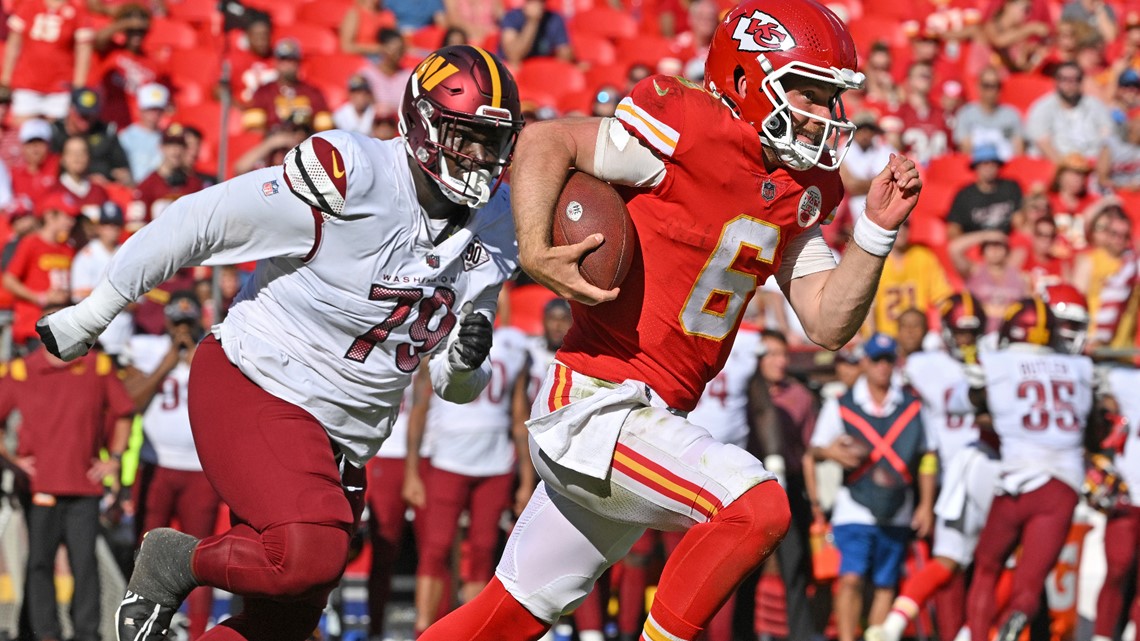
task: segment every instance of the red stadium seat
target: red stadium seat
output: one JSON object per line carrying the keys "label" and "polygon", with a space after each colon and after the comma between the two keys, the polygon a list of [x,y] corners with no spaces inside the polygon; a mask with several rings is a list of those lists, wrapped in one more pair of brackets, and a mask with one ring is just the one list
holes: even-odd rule
{"label": "red stadium seat", "polygon": [[956,194],[965,185],[959,182],[940,180],[929,174],[925,179],[922,192],[911,218],[924,218],[934,220],[944,220],[948,214],[952,202]]}
{"label": "red stadium seat", "polygon": [[568,93],[586,91],[586,83],[584,74],[574,65],[554,58],[532,58],[524,61],[516,76],[520,91],[524,96],[529,93],[552,95],[557,100]]}
{"label": "red stadium seat", "polygon": [[339,53],[328,55],[322,55],[306,56],[302,62],[302,71],[305,78],[315,83],[319,82],[321,86],[334,85],[342,88],[346,87],[348,79],[354,74],[360,71],[367,63],[366,59],[362,56]]}
{"label": "red stadium seat", "polygon": [[409,39],[408,43],[410,47],[425,50],[429,52],[439,48],[445,34],[445,30],[435,25],[429,25],[414,32]]}
{"label": "red stadium seat", "polygon": [[853,20],[847,25],[861,57],[865,57],[872,44],[881,40],[889,45],[905,45],[905,38],[899,21],[889,18],[881,18],[865,16],[857,20]]}
{"label": "red stadium seat", "polygon": [[1001,175],[1006,178],[1017,181],[1025,192],[1036,183],[1042,183],[1047,187],[1052,181],[1055,171],[1055,167],[1049,159],[1024,156],[1018,156],[1013,158],[1002,168]]}
{"label": "red stadium seat", "polygon": [[[212,138],[216,143],[221,125],[221,106],[219,102],[214,100],[208,100],[190,109],[178,109],[175,114],[174,120],[187,125],[191,125],[202,131],[205,137]],[[234,134],[242,132],[240,117],[240,111],[232,107],[228,119],[228,132]]]}
{"label": "red stadium seat", "polygon": [[665,57],[677,57],[677,52],[671,40],[657,36],[641,36],[634,38],[620,40],[617,45],[617,52],[618,60],[627,67],[640,63],[656,68],[658,62]]}
{"label": "red stadium seat", "polygon": [[591,65],[609,65],[614,63],[617,58],[616,50],[613,44],[607,39],[596,34],[583,32],[574,36],[572,43],[575,59]]}
{"label": "red stadium seat", "polygon": [[974,180],[973,172],[970,167],[970,158],[964,154],[958,153],[949,153],[931,159],[923,173],[924,179],[929,182],[935,181],[960,187],[970,183]]}
{"label": "red stadium seat", "polygon": [[1008,77],[1003,84],[1000,98],[1001,102],[1017,108],[1023,115],[1027,114],[1030,107],[1037,99],[1055,90],[1055,82],[1050,78],[1036,74],[1013,74]]}
{"label": "red stadium seat", "polygon": [[189,23],[203,23],[221,19],[216,0],[173,0],[165,4],[170,18]]}
{"label": "red stadium seat", "polygon": [[154,17],[151,22],[151,27],[147,37],[147,46],[153,48],[191,49],[197,45],[197,39],[195,31],[188,23],[173,19],[160,17]]}
{"label": "red stadium seat", "polygon": [[898,0],[862,0],[863,17],[882,18],[890,19],[897,22],[909,20],[917,18],[914,4],[909,2],[901,2]]}
{"label": "red stadium seat", "polygon": [[596,89],[606,85],[612,85],[623,89],[627,84],[627,77],[628,69],[625,65],[617,64],[612,65],[591,67],[585,74],[586,82],[586,86],[592,89]]}
{"label": "red stadium seat", "polygon": [[304,57],[335,54],[339,51],[339,44],[337,36],[331,28],[299,23],[280,27],[274,26],[274,37],[275,41],[285,38],[293,38],[299,43]]}
{"label": "red stadium seat", "polygon": [[316,0],[301,4],[297,10],[297,22],[323,27],[338,29],[340,24],[348,10],[352,6],[352,2]]}
{"label": "red stadium seat", "polygon": [[167,70],[175,86],[180,86],[185,83],[193,83],[205,87],[212,87],[217,84],[220,74],[220,52],[215,49],[198,48],[172,51],[170,58],[167,64]]}
{"label": "red stadium seat", "polygon": [[592,9],[579,13],[573,17],[569,24],[571,40],[579,33],[588,33],[619,41],[623,39],[633,38],[637,35],[638,25],[635,19],[628,13],[605,6],[597,6]]}

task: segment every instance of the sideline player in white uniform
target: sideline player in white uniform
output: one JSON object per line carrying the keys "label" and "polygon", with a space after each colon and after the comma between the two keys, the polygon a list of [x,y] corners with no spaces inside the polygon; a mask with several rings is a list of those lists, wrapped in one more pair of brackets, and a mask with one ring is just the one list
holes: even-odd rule
{"label": "sideline player in white uniform", "polygon": [[[1004,315],[998,352],[981,354],[982,381],[971,381],[970,402],[979,412],[988,411],[1002,448],[997,492],[976,549],[973,580],[967,599],[967,625],[973,639],[986,639],[998,610],[994,597],[997,580],[1016,544],[1021,543],[1022,553],[1014,572],[1010,614],[1001,626],[997,641],[1014,641],[1037,612],[1047,573],[1052,569],[1065,542],[1085,475],[1083,455],[1084,432],[1093,402],[1093,365],[1088,357],[1056,352],[1058,321],[1042,298],[1029,298],[1014,303]],[[956,407],[961,394],[956,394],[951,407]]]}
{"label": "sideline player in white uniform", "polygon": [[475,399],[488,380],[492,325],[500,286],[517,268],[517,249],[507,190],[496,190],[521,125],[517,88],[509,71],[494,56],[475,46],[453,46],[429,55],[410,77],[400,112],[400,138],[388,142],[336,131],[314,135],[288,153],[282,166],[258,170],[181,199],[127,242],[112,263],[107,277],[83,303],[41,319],[37,328],[50,350],[70,361],[85,352],[116,312],[187,264],[221,265],[258,260],[256,275],[240,293],[227,317],[198,348],[190,382],[190,416],[203,469],[239,521],[229,532],[200,540],[173,531],[155,530],[145,540],[118,616],[120,641],[160,641],[182,597],[197,585],[210,585],[244,596],[244,611],[204,637],[302,641],[315,628],[329,592],[343,571],[365,484],[361,468],[386,438],[403,392],[421,361],[440,351],[429,365],[437,394],[459,403]]}
{"label": "sideline player in white uniform", "polygon": [[[986,320],[983,308],[969,291],[964,291],[950,296],[940,303],[943,342],[948,351],[922,351],[910,355],[902,369],[906,381],[921,396],[923,423],[927,427],[942,466],[940,498],[935,507],[934,559],[912,578],[896,599],[884,623],[868,627],[864,635],[866,641],[897,641],[928,600],[937,594],[946,597],[938,599],[938,627],[941,638],[952,639],[965,622],[964,586],[950,586],[951,581],[959,580],[959,572],[970,564],[993,497],[998,467],[996,448],[979,441],[979,431],[973,411],[951,412],[948,406],[953,393],[966,386],[965,364],[978,364],[978,342],[985,330]],[[945,587],[959,588],[943,595],[941,590]]]}
{"label": "sideline player in white uniform", "polygon": [[416,416],[426,413],[424,420],[409,420],[408,450],[425,441],[432,455],[423,479],[412,455],[406,468],[405,484],[423,488],[421,509],[424,525],[421,531],[416,584],[416,633],[421,632],[437,619],[444,594],[452,583],[451,553],[462,511],[468,510],[465,563],[468,569],[462,579],[460,598],[464,602],[476,596],[493,575],[494,551],[498,544],[500,518],[512,505],[512,489],[518,477],[525,486],[533,487],[535,473],[529,459],[525,421],[530,412],[522,393],[529,381],[526,335],[512,327],[497,328],[488,360],[491,366],[491,378],[482,393],[473,401],[462,405],[426,396],[416,399]]}
{"label": "sideline player in white uniform", "polygon": [[[145,436],[142,457],[153,465],[149,473],[140,475],[137,489],[140,502],[141,533],[167,526],[176,518],[184,533],[200,538],[210,536],[215,530],[220,499],[204,473],[194,445],[187,403],[191,363],[202,335],[200,304],[192,291],[174,292],[164,309],[168,333],[160,335],[138,334],[130,338],[127,349],[130,364],[126,369],[124,383],[137,406],[144,409],[142,423]],[[189,638],[196,639],[205,632],[211,610],[212,590],[201,586],[189,596]]]}

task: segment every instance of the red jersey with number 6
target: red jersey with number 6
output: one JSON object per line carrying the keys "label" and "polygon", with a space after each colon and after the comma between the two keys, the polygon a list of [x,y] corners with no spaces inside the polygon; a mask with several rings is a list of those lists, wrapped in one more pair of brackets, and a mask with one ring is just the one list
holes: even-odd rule
{"label": "red jersey with number 6", "polygon": [[575,371],[616,383],[630,378],[648,383],[671,407],[688,411],[694,408],[706,383],[720,371],[728,356],[742,316],[758,285],[776,272],[789,241],[824,221],[837,207],[843,194],[839,173],[815,169],[802,172],[766,169],[760,139],[755,129],[738,118],[719,98],[680,78],[653,76],[642,81],[618,106],[616,116],[632,136],[654,151],[665,162],[666,176],[653,190],[635,192],[626,202],[637,232],[638,248],[617,300],[592,307],[574,304],[574,323],[557,358]]}

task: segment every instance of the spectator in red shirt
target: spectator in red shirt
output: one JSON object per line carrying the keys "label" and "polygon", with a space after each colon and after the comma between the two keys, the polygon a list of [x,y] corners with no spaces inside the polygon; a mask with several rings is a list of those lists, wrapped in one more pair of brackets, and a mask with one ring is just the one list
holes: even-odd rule
{"label": "spectator in red shirt", "polygon": [[151,25],[151,15],[148,9],[141,5],[132,3],[120,6],[116,11],[114,20],[95,34],[95,48],[102,56],[96,76],[105,103],[103,115],[104,119],[121,130],[131,123],[139,88],[149,83],[166,82],[166,76],[155,56],[144,47]]}
{"label": "spectator in red shirt", "polygon": [[126,230],[132,233],[161,214],[168,206],[180,197],[201,190],[204,186],[201,180],[191,170],[187,162],[187,149],[185,135],[181,125],[176,123],[168,126],[163,135],[161,148],[163,159],[158,168],[137,186],[133,199],[126,213]]}
{"label": "spectator in red shirt", "polygon": [[24,122],[20,127],[19,138],[21,145],[21,161],[11,167],[12,189],[16,197],[25,196],[33,203],[37,203],[58,184],[59,158],[51,152],[49,144],[52,134],[51,126],[45,120],[33,119]]}
{"label": "spectator in red shirt", "polygon": [[38,231],[24,237],[17,246],[14,254],[2,276],[4,287],[15,296],[13,331],[13,342],[27,352],[39,344],[34,325],[47,305],[67,304],[70,300],[70,270],[75,251],[68,241],[80,210],[74,198],[65,192],[57,191],[46,198],[40,206],[43,223]]}
{"label": "spectator in red shirt", "polygon": [[332,119],[325,98],[318,88],[300,79],[299,74],[301,55],[300,45],[294,40],[286,38],[278,42],[274,48],[277,74],[276,80],[264,85],[255,92],[249,107],[242,115],[243,127],[253,130],[271,130],[281,123],[288,121],[296,114],[308,114],[317,132],[332,128]]}
{"label": "spectator in red shirt", "polygon": [[1054,178],[1049,187],[1048,196],[1052,213],[1060,233],[1075,251],[1083,250],[1088,244],[1085,235],[1085,227],[1099,209],[1098,204],[1100,197],[1089,189],[1089,177],[1093,170],[1093,164],[1078,153],[1070,153],[1065,156],[1058,165]]}
{"label": "spectator in red shirt", "polygon": [[[109,355],[95,352],[68,364],[39,349],[24,358],[13,360],[0,374],[0,415],[4,420],[16,409],[22,418],[15,458],[3,451],[3,455],[27,474],[33,499],[26,514],[29,540],[26,599],[31,626],[39,640],[62,639],[55,587],[55,560],[60,543],[66,546],[75,588],[70,602],[75,641],[97,641],[100,637],[100,585],[96,554],[96,539],[104,477],[118,477],[120,457],[127,444],[135,406],[117,375]],[[105,460],[100,457],[103,448],[110,454]]]}
{"label": "spectator in red shirt", "polygon": [[[1051,216],[1040,218],[1032,225],[1032,232],[1025,251],[1019,249],[1018,256],[1024,256],[1019,268],[1029,279],[1031,291],[1043,291],[1043,288],[1051,285],[1071,282],[1071,263],[1057,255],[1054,250],[1058,238],[1057,225]],[[1013,236],[1010,244],[1014,242]]]}
{"label": "spectator in red shirt", "polygon": [[[339,27],[339,35],[340,49],[342,53],[357,55],[379,55],[383,52],[376,36],[381,28],[393,28],[397,27],[395,15],[389,10],[385,8],[383,0],[355,0],[344,15]],[[498,17],[497,13],[492,19],[492,24]],[[487,3],[481,1],[476,4],[483,5]]]}
{"label": "spectator in red shirt", "polygon": [[261,87],[276,79],[277,73],[274,65],[272,45],[272,25],[268,15],[260,14],[250,19],[245,29],[246,48],[231,52],[229,58],[233,80],[234,102],[245,107],[251,102],[256,91]]}
{"label": "spectator in red shirt", "polygon": [[[24,0],[8,19],[9,34],[0,75],[0,86],[13,88],[13,114],[20,119],[41,116],[54,119],[66,116],[70,88],[84,86],[91,65],[93,32],[86,9],[80,0]],[[25,64],[16,64],[22,59]]]}
{"label": "spectator in red shirt", "polygon": [[945,116],[940,107],[931,101],[934,76],[932,64],[925,62],[916,62],[908,68],[903,102],[892,117],[884,118],[881,123],[893,145],[912,157],[918,163],[926,165],[934,158],[949,152],[950,133]]}
{"label": "spectator in red shirt", "polygon": [[109,195],[102,185],[92,182],[90,178],[90,151],[86,138],[79,136],[72,136],[65,142],[60,158],[60,168],[59,185],[75,198],[83,215],[87,218],[97,222],[101,213],[103,204],[109,200]]}

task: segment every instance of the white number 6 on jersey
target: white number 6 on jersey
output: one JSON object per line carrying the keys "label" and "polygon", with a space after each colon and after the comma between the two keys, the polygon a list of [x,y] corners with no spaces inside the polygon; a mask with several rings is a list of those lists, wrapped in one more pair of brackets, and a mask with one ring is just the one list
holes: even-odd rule
{"label": "white number 6 on jersey", "polygon": [[758,279],[765,265],[770,265],[774,262],[780,239],[780,227],[742,214],[724,225],[719,242],[693,286],[679,317],[681,326],[685,333],[722,341],[735,326],[746,302],[759,284]]}

